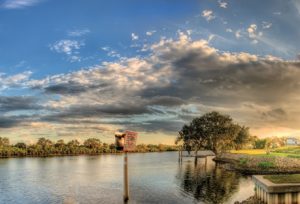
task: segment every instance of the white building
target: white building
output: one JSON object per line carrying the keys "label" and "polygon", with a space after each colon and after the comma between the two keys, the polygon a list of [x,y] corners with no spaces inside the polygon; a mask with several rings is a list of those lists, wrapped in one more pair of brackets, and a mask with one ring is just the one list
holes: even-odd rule
{"label": "white building", "polygon": [[290,137],[286,139],[286,145],[289,146],[293,146],[300,145],[300,141],[296,138],[292,137]]}

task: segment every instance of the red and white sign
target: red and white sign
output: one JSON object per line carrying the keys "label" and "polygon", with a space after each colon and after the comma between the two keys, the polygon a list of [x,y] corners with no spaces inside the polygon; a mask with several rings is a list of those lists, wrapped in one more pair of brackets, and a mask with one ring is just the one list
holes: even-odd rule
{"label": "red and white sign", "polygon": [[129,131],[125,131],[125,136],[124,151],[134,151],[136,147],[137,136],[137,132]]}

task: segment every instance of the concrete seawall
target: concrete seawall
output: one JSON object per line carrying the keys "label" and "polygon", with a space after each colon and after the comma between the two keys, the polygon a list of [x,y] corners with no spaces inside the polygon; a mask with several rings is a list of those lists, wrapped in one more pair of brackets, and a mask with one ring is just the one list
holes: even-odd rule
{"label": "concrete seawall", "polygon": [[300,183],[290,183],[276,184],[266,179],[262,176],[258,175],[254,176],[253,177],[253,182],[254,180],[256,190],[255,191],[255,195],[256,199],[265,204],[278,204],[282,203],[287,204],[300,204]]}

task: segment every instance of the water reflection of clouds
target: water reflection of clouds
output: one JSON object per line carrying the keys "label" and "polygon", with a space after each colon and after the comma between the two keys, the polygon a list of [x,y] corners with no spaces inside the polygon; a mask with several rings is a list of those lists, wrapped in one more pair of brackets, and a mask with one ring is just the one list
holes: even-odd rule
{"label": "water reflection of clouds", "polygon": [[[1,183],[0,188],[0,203],[17,203],[21,201],[24,203],[62,203],[66,204],[89,203],[110,203],[115,204],[122,203],[123,187],[123,155],[103,155],[99,156],[87,156],[65,157],[8,159],[0,161],[0,179]],[[228,172],[219,167],[216,167],[213,161],[209,159],[205,169],[205,160],[199,159],[196,166],[191,158],[189,163],[186,157],[181,165],[178,162],[178,152],[166,152],[161,153],[129,154],[129,161],[130,165],[129,170],[131,198],[130,204],[139,203],[170,203],[174,204],[191,203],[222,203],[232,204],[234,201],[249,197],[253,191],[251,180],[243,177],[235,172]]]}

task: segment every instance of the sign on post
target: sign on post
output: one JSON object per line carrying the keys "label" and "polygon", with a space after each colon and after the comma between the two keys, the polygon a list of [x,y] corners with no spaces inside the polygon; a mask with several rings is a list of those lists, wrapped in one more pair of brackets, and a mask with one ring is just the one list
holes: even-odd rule
{"label": "sign on post", "polygon": [[124,161],[124,200],[126,203],[129,199],[129,186],[128,167],[128,157],[127,152],[132,151],[134,151],[136,147],[137,133],[132,131],[128,131],[128,130],[121,134],[115,134],[116,138],[116,144],[120,146],[120,150],[122,147],[120,140],[121,142],[123,138],[124,143],[123,141]]}
{"label": "sign on post", "polygon": [[124,140],[125,138],[124,145],[124,151],[128,152],[129,151],[134,151],[136,147],[137,136],[137,132],[129,131],[125,131],[125,136]]}

